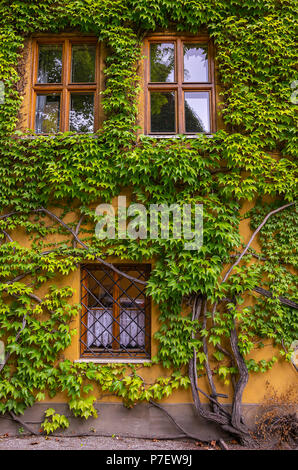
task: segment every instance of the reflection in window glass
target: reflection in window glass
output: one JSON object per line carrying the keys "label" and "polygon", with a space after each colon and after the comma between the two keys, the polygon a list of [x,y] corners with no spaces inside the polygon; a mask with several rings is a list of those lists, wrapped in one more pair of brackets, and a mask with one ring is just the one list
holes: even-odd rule
{"label": "reflection in window glass", "polygon": [[185,104],[185,125],[187,133],[196,133],[203,132],[210,133],[210,124],[209,101],[209,92],[184,92]]}
{"label": "reflection in window glass", "polygon": [[42,45],[42,43],[39,47],[39,57],[38,72],[37,83],[61,83],[62,65],[62,45]]}
{"label": "reflection in window glass", "polygon": [[71,81],[72,83],[89,82],[95,82],[95,59],[96,45],[72,45],[72,60]]}
{"label": "reflection in window glass", "polygon": [[175,112],[175,92],[151,92],[151,132],[164,133],[176,133]]}
{"label": "reflection in window glass", "polygon": [[150,82],[175,82],[175,76],[174,72],[175,66],[175,51],[173,43],[150,43]]}
{"label": "reflection in window glass", "polygon": [[208,82],[208,62],[207,53],[208,49],[207,45],[195,44],[184,44],[183,48],[184,52],[184,82]]}
{"label": "reflection in window glass", "polygon": [[60,94],[49,94],[47,95],[37,95],[36,100],[35,129],[36,133],[54,133],[59,131],[60,109]]}
{"label": "reflection in window glass", "polygon": [[94,94],[90,94],[72,93],[71,96],[70,110],[69,121],[69,127],[70,131],[81,132],[93,132],[94,128]]}

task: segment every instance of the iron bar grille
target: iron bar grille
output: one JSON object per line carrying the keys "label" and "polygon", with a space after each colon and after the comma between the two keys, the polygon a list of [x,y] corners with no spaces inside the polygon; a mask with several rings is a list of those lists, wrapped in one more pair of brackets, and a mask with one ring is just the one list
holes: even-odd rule
{"label": "iron bar grille", "polygon": [[[151,332],[151,307],[150,298],[146,297],[145,292],[146,286],[131,280],[102,265],[89,265],[82,265],[81,272],[81,303],[82,307],[80,340],[81,356],[108,358],[122,357],[129,358],[150,358]],[[147,264],[125,265],[114,265],[124,273],[130,276],[143,281],[148,280],[151,266]]]}

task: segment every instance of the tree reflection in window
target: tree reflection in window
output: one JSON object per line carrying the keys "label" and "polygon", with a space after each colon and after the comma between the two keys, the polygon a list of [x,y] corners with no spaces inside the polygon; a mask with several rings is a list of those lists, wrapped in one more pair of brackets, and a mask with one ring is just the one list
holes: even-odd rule
{"label": "tree reflection in window", "polygon": [[150,82],[175,82],[175,48],[173,43],[151,43],[150,48]]}
{"label": "tree reflection in window", "polygon": [[69,118],[69,125],[70,131],[81,132],[93,132],[94,124],[94,94],[89,94],[71,93],[71,104]]}
{"label": "tree reflection in window", "polygon": [[60,95],[56,94],[51,94],[45,95],[37,95],[36,102],[36,112],[35,129],[36,133],[51,133],[59,131],[60,103]]}
{"label": "tree reflection in window", "polygon": [[151,132],[164,133],[176,133],[175,112],[175,92],[169,92],[151,92]]}
{"label": "tree reflection in window", "polygon": [[184,43],[183,47],[184,59],[184,82],[200,82],[200,83],[209,81],[208,72],[208,60],[207,55],[208,47],[207,45],[195,44],[192,43],[188,44]]}
{"label": "tree reflection in window", "polygon": [[161,34],[145,40],[145,48],[146,54],[149,59],[145,71],[146,100],[147,106],[145,122],[145,133],[152,134],[185,134],[209,133],[213,132],[215,126],[214,113],[215,107],[214,84],[213,47],[207,36],[179,36],[175,34],[168,35],[163,38]]}
{"label": "tree reflection in window", "polygon": [[47,45],[41,44],[39,47],[39,57],[38,72],[37,83],[61,83],[62,65],[62,45]]}
{"label": "tree reflection in window", "polygon": [[95,59],[96,45],[91,45],[82,44],[80,45],[72,45],[72,62],[71,83],[89,83],[95,81]]}
{"label": "tree reflection in window", "polygon": [[184,92],[185,116],[185,129],[187,133],[194,133],[203,132],[210,133],[209,98],[209,92]]}

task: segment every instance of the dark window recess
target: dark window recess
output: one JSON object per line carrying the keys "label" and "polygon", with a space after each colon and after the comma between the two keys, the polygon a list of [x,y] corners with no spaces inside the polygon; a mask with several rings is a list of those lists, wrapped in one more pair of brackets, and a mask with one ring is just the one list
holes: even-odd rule
{"label": "dark window recess", "polygon": [[176,133],[175,106],[175,92],[150,92],[151,102],[151,131],[153,132]]}
{"label": "dark window recess", "polygon": [[[86,357],[92,357],[111,358],[116,357],[150,358],[151,319],[150,310],[150,299],[145,296],[145,285],[130,280],[108,268],[98,265],[83,265],[81,273],[81,301],[82,307],[80,340],[81,346],[81,356]],[[130,276],[143,281],[148,279],[150,272],[150,265],[117,265],[118,269]]]}

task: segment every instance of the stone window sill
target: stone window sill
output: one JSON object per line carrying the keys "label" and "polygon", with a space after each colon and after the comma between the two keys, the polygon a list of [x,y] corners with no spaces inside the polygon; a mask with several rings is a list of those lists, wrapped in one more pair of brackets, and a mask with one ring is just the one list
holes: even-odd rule
{"label": "stone window sill", "polygon": [[108,359],[92,358],[81,358],[74,361],[76,363],[96,363],[101,364],[99,363],[105,364],[114,363],[125,364],[123,363],[130,364],[136,364],[151,363],[153,362],[149,359],[132,359],[122,358],[124,359],[116,358],[118,359],[112,358]]}

